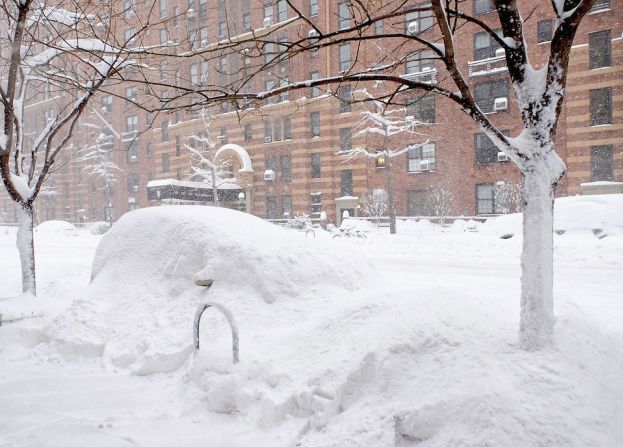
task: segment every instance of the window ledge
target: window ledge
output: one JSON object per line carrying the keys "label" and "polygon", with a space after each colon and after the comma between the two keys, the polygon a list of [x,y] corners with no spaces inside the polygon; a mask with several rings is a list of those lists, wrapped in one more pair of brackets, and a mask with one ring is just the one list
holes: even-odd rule
{"label": "window ledge", "polygon": [[409,175],[418,174],[425,174],[432,173],[436,172],[436,169],[430,169],[432,170],[418,171],[407,171],[408,176]]}

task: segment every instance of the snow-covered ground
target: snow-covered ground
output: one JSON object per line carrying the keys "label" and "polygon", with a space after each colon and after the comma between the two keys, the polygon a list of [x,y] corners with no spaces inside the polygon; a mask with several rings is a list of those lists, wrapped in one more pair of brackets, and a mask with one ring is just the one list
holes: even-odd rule
{"label": "snow-covered ground", "polygon": [[[466,232],[464,222],[443,229],[425,222],[401,222],[397,236],[372,229],[366,239],[335,239],[318,230],[315,238],[294,230],[285,230],[240,213],[223,210],[178,207],[141,210],[128,214],[104,238],[57,223],[46,224],[36,232],[39,298],[19,297],[19,261],[14,247],[15,229],[0,227],[0,310],[4,319],[26,315],[44,315],[0,326],[0,446],[295,446],[392,446],[397,417],[404,433],[397,446],[620,446],[623,438],[623,195],[569,198],[558,200],[555,245],[555,292],[557,321],[554,346],[532,354],[517,349],[521,216],[505,216]],[[209,299],[230,308],[240,330],[240,364],[231,365],[231,334],[224,318],[212,309],[205,312],[201,329],[201,351],[192,354],[192,321],[196,307]],[[193,279],[214,279],[210,290],[193,285]]]}

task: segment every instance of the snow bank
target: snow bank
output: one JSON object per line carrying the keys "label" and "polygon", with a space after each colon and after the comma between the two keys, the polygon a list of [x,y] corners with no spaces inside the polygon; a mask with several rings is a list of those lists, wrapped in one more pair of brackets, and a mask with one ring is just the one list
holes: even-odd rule
{"label": "snow bank", "polygon": [[[192,322],[196,307],[207,300],[223,303],[242,324],[242,334],[250,322],[261,310],[271,320],[280,312],[275,306],[290,302],[289,306],[302,310],[311,300],[321,302],[329,296],[342,300],[352,292],[367,285],[373,271],[363,256],[346,247],[337,255],[331,249],[330,242],[313,241],[247,214],[221,208],[180,206],[147,208],[124,215],[103,237],[96,251],[92,269],[92,282],[86,291],[87,298],[78,301],[48,331],[48,336],[57,342],[59,350],[68,355],[103,356],[106,363],[114,368],[129,368],[139,375],[175,370],[186,361],[192,349]],[[215,282],[209,290],[193,285],[195,279],[211,279]],[[218,316],[210,314],[204,327],[213,327],[219,323]],[[268,321],[264,318],[265,325],[278,324],[279,320]]]}
{"label": "snow bank", "polygon": [[[610,194],[606,195],[590,195],[559,198],[555,200],[554,217],[554,230],[559,234],[574,233],[581,233],[588,235],[594,232],[604,234],[623,234],[623,194]],[[499,237],[505,234],[522,235],[522,213],[515,213],[490,219],[481,228]]]}
{"label": "snow bank", "polygon": [[35,234],[39,236],[56,236],[60,235],[69,236],[76,236],[78,233],[77,229],[74,225],[70,223],[65,221],[55,220],[50,220],[42,223],[36,226],[34,230]]}

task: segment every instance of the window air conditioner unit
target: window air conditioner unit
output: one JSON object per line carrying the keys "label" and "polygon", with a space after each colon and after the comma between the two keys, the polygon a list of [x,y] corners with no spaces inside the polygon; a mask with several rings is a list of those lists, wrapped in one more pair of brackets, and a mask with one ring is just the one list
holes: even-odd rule
{"label": "window air conditioner unit", "polygon": [[267,181],[274,181],[275,179],[275,173],[273,170],[269,169],[264,172],[264,180]]}
{"label": "window air conditioner unit", "polygon": [[267,143],[273,142],[272,141],[272,137],[270,136],[265,136],[264,138],[264,142]]}
{"label": "window air conditioner unit", "polygon": [[409,22],[407,26],[407,32],[412,35],[417,33],[419,29],[418,23],[416,22]]}
{"label": "window air conditioner unit", "polygon": [[430,171],[430,167],[429,162],[428,160],[421,160],[420,163],[420,171]]}
{"label": "window air conditioner unit", "polygon": [[313,38],[318,37],[318,32],[315,30],[313,29],[308,32],[308,36],[309,38]]}
{"label": "window air conditioner unit", "polygon": [[263,21],[263,25],[264,27],[268,27],[272,25],[273,23],[272,17],[265,17]]}
{"label": "window air conditioner unit", "polygon": [[498,162],[507,162],[509,161],[509,157],[503,152],[498,152],[497,154],[497,158]]}
{"label": "window air conditioner unit", "polygon": [[496,57],[505,56],[505,49],[503,48],[498,48],[497,50],[496,48],[495,55]]}
{"label": "window air conditioner unit", "polygon": [[133,192],[138,192],[139,188],[139,186],[137,185],[133,185],[132,188]]}
{"label": "window air conditioner unit", "polygon": [[131,162],[136,162],[138,158],[136,155],[132,155],[130,158]]}
{"label": "window air conditioner unit", "polygon": [[496,98],[494,101],[494,108],[493,106],[494,111],[498,112],[500,111],[504,111],[508,110],[508,98],[504,97],[499,97],[501,98]]}
{"label": "window air conditioner unit", "polygon": [[192,9],[188,9],[186,15],[188,19],[192,19],[195,18],[195,11],[191,8]]}

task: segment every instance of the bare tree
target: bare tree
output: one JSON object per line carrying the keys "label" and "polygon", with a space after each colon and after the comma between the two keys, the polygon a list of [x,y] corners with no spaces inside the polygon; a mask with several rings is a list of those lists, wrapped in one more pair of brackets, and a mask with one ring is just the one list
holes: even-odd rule
{"label": "bare tree", "polygon": [[[94,1],[66,2],[68,9],[30,0],[11,0],[2,3],[0,17],[0,107],[2,114],[2,125],[0,129],[0,175],[5,189],[18,208],[20,219],[17,241],[21,262],[23,291],[36,294],[35,258],[33,235],[33,206],[44,184],[62,158],[62,152],[69,144],[80,117],[96,93],[112,79],[123,81],[122,68],[137,64],[136,58],[143,53],[143,48],[135,45],[137,37],[146,27],[134,31],[128,39],[117,40],[115,22],[124,20],[127,15],[115,10],[113,6]],[[54,100],[40,120],[40,107],[27,106],[50,99]]]}
{"label": "bare tree", "polygon": [[384,167],[386,176],[386,182],[390,228],[390,234],[395,234],[397,230],[396,225],[395,194],[394,177],[392,169],[392,159],[420,146],[419,144],[405,144],[401,147],[392,150],[390,142],[396,143],[395,137],[399,135],[401,144],[403,139],[410,139],[415,137],[426,138],[416,130],[423,123],[416,121],[413,116],[407,115],[404,108],[389,108],[391,104],[386,102],[375,100],[366,92],[361,92],[369,99],[368,104],[373,106],[372,110],[365,109],[361,114],[361,119],[356,128],[355,136],[366,136],[366,143],[369,144],[370,138],[378,135],[382,137],[381,148],[358,147],[338,152],[338,154],[349,158],[361,156],[374,159]]}
{"label": "bare tree", "polygon": [[[528,10],[520,11],[524,2],[513,0],[493,0],[501,30],[500,34],[472,13],[472,3],[449,0],[431,0],[430,4],[412,4],[399,0],[383,2],[349,2],[350,17],[340,18],[340,26],[325,29],[290,1],[286,0],[295,17],[284,22],[220,42],[205,49],[206,54],[244,54],[252,60],[233,81],[218,88],[197,89],[206,103],[228,99],[234,106],[239,107],[298,89],[319,87],[344,83],[378,86],[374,98],[387,104],[404,105],[405,94],[417,92],[438,94],[451,101],[477,124],[501,152],[507,155],[522,173],[524,222],[522,259],[521,314],[519,333],[520,345],[527,350],[539,349],[550,342],[554,323],[553,306],[553,210],[554,190],[566,168],[554,149],[557,125],[563,101],[571,46],[580,22],[592,6],[592,0],[553,0],[550,5],[556,17],[547,61],[540,69],[532,65],[524,32],[524,17],[532,13]],[[458,39],[472,38],[473,27],[484,33],[503,50],[503,59],[521,111],[517,123],[523,130],[516,136],[505,135],[491,120],[460,67],[454,43]],[[340,55],[340,73],[317,79],[288,79],[273,88],[259,87],[262,77],[277,70],[283,63],[304,64],[308,54],[323,49]],[[410,56],[432,61],[442,76],[404,76],[401,69]],[[279,34],[293,22],[299,22],[298,38],[290,42],[279,41]],[[363,51],[364,47],[377,49],[376,53]],[[411,22],[406,22],[404,17],[417,17]]]}
{"label": "bare tree", "polygon": [[209,112],[207,109],[202,109],[201,114],[204,130],[201,134],[194,134],[189,137],[190,144],[185,144],[185,148],[190,152],[190,167],[189,169],[191,178],[199,178],[203,181],[210,184],[212,188],[213,202],[214,206],[220,206],[220,201],[218,195],[218,187],[225,185],[236,185],[236,179],[232,176],[231,163],[226,159],[219,159],[217,149],[217,143],[212,139],[210,129],[213,121]]}
{"label": "bare tree", "polygon": [[375,188],[367,193],[364,197],[363,202],[363,210],[368,216],[376,221],[377,227],[380,225],[380,220],[385,214],[388,208],[388,194],[383,188]]}

